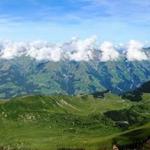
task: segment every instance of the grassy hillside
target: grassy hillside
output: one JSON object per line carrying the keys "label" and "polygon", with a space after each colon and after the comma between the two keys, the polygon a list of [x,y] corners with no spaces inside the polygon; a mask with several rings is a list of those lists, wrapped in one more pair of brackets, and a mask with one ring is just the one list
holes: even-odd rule
{"label": "grassy hillside", "polygon": [[74,148],[78,149],[81,148],[87,150],[112,149],[112,145],[114,141],[121,145],[133,143],[135,142],[130,140],[135,137],[135,133],[139,133],[139,138],[143,139],[150,135],[147,131],[150,126],[146,123],[150,122],[150,94],[147,93],[142,95],[142,101],[138,102],[133,102],[126,100],[122,99],[120,96],[114,95],[111,93],[106,93],[104,98],[96,98],[92,95],[64,96],[65,95],[45,96],[27,96],[17,97],[7,101],[0,101],[0,147],[11,150],[12,149],[20,150],[24,149],[31,150],[51,150],[67,148]]}

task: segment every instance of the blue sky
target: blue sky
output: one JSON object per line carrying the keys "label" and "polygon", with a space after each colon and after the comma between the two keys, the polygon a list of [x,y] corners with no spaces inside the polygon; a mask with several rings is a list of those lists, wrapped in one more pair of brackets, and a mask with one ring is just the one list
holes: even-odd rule
{"label": "blue sky", "polygon": [[16,41],[24,40],[28,41],[33,40],[46,40],[54,42],[61,42],[66,41],[72,37],[76,37],[85,38],[94,35],[96,35],[100,41],[107,40],[117,42],[125,42],[132,39],[143,41],[149,41],[150,29],[150,0],[0,0],[0,39],[18,40]]}

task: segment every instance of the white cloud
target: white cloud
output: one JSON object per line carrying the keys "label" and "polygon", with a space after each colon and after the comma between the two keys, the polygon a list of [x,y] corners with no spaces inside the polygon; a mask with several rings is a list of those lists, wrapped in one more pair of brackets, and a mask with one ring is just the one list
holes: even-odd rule
{"label": "white cloud", "polygon": [[100,49],[102,53],[101,56],[101,61],[110,61],[117,60],[119,57],[119,52],[116,50],[111,42],[105,42],[101,44]]}
{"label": "white cloud", "polygon": [[26,49],[26,44],[21,42],[15,43],[8,41],[1,43],[1,58],[7,59],[11,59],[15,57],[19,57],[20,56],[25,55]]}
{"label": "white cloud", "polygon": [[40,61],[43,60],[53,61],[56,62],[62,60],[86,61],[94,60],[103,61],[103,62],[108,61],[116,61],[122,56],[126,57],[129,61],[133,61],[137,60],[138,61],[147,60],[149,56],[146,55],[148,52],[145,53],[142,49],[143,49],[143,45],[139,42],[132,40],[130,41],[126,47],[126,49],[124,52],[122,51],[124,44],[114,46],[111,42],[104,42],[99,46],[101,47],[97,48],[96,43],[96,37],[94,36],[83,40],[76,38],[74,38],[70,41],[59,45],[50,43],[45,41],[24,42],[19,42],[1,41],[0,44],[0,58],[7,59],[13,59],[14,57],[27,56],[28,56],[35,59]]}
{"label": "white cloud", "polygon": [[28,50],[26,54],[26,55],[36,59],[39,60],[46,60],[55,61],[59,61],[61,58],[61,51],[59,46],[50,44],[51,43],[46,42],[36,41],[37,42],[30,43],[29,46]]}
{"label": "white cloud", "polygon": [[66,58],[67,58],[71,60],[80,61],[88,61],[92,59],[93,58],[92,53],[92,51],[94,48],[96,40],[96,38],[94,35],[93,37],[85,39],[86,40],[82,40],[75,38],[73,38],[70,42],[63,44],[62,48],[65,53],[66,53]]}
{"label": "white cloud", "polygon": [[144,51],[142,51],[143,47],[143,44],[137,41],[133,40],[129,41],[126,52],[126,56],[129,61],[133,61],[137,60],[138,61],[147,60],[148,58]]}

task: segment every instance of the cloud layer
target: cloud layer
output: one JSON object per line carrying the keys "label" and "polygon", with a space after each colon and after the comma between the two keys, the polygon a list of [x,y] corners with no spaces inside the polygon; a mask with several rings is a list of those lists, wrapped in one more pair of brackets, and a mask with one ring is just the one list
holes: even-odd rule
{"label": "cloud layer", "polygon": [[128,60],[132,61],[136,60],[140,61],[144,60],[148,60],[148,57],[144,51],[142,51],[143,47],[142,43],[141,43],[137,41],[132,40],[128,43],[127,50],[127,55],[126,53]]}
{"label": "cloud layer", "polygon": [[27,42],[21,42],[1,41],[0,44],[0,58],[3,59],[11,59],[22,56],[28,56],[35,59],[40,61],[44,60],[53,61],[58,62],[56,61],[64,60],[85,61],[96,60],[104,62],[109,61],[116,61],[123,57],[129,60],[130,61],[136,61],[149,60],[148,52],[147,52],[143,49],[144,45],[141,43],[137,41],[132,40],[128,42],[125,46],[120,49],[118,46],[114,46],[113,43],[106,41],[100,44],[97,44],[95,36],[82,40],[77,38],[73,38],[68,42],[59,45],[57,44],[52,44],[48,42],[41,41]]}

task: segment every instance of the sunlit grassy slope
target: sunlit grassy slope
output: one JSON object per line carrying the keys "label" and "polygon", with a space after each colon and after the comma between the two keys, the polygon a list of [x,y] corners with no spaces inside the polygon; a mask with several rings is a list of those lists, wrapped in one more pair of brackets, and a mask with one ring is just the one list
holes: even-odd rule
{"label": "sunlit grassy slope", "polygon": [[[109,116],[105,116],[106,112],[126,110],[130,109],[133,107],[138,108],[135,106],[145,102],[133,102],[126,100],[121,99],[121,97],[114,95],[110,93],[107,93],[104,98],[95,98],[91,95],[65,96],[61,95],[51,96],[27,96],[14,98],[8,101],[4,102],[5,101],[0,102],[0,146],[10,150],[14,148],[14,149],[45,150],[52,150],[64,148],[82,148],[88,150],[96,150],[106,148],[111,150],[113,139],[120,136],[124,133],[123,129],[116,125],[116,121]],[[144,101],[149,102],[150,95],[144,95]],[[128,130],[132,131],[133,126],[138,126],[135,124],[129,124]],[[143,111],[138,113],[143,115]],[[149,112],[145,112],[145,114],[149,114]]]}

